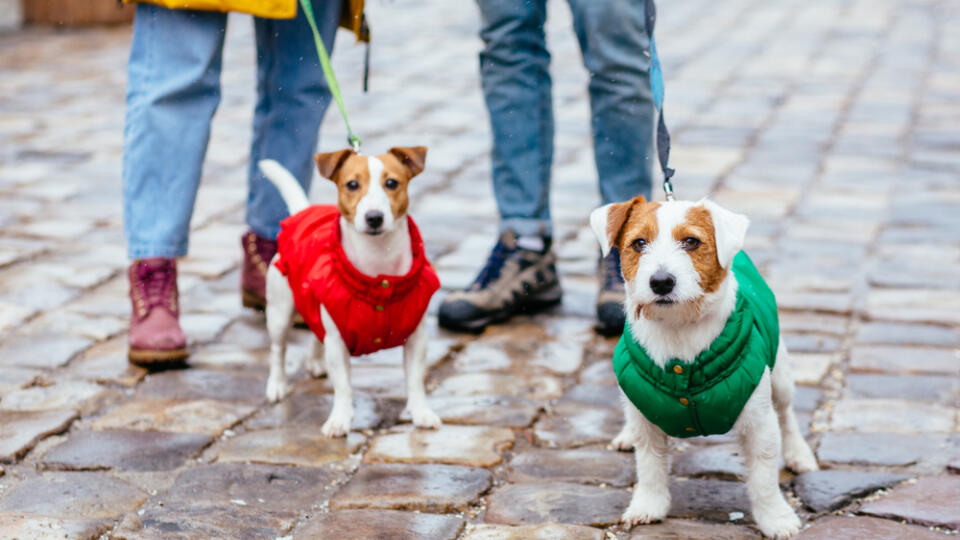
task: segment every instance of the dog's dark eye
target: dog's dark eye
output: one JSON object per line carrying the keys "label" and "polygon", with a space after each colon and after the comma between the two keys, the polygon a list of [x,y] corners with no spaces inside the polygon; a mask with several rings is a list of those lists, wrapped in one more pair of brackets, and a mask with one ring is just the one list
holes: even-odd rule
{"label": "dog's dark eye", "polygon": [[388,189],[392,190],[396,189],[399,185],[399,183],[396,179],[390,178],[385,181],[385,187]]}
{"label": "dog's dark eye", "polygon": [[637,252],[642,252],[647,244],[646,240],[642,238],[637,238],[631,243],[631,247]]}
{"label": "dog's dark eye", "polygon": [[701,245],[701,241],[694,237],[688,237],[683,240],[682,244],[684,249],[691,251],[697,249]]}
{"label": "dog's dark eye", "polygon": [[356,191],[360,186],[359,182],[355,180],[350,181],[346,183],[346,188],[350,191]]}

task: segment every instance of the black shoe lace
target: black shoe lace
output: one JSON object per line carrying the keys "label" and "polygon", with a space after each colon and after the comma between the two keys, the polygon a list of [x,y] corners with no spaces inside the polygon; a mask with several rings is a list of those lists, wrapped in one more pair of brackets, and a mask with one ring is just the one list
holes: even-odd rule
{"label": "black shoe lace", "polygon": [[516,248],[508,249],[502,240],[497,242],[488,259],[485,265],[471,286],[471,289],[475,290],[484,288],[491,282],[496,280],[500,275],[503,267],[508,257],[517,250]]}
{"label": "black shoe lace", "polygon": [[616,248],[612,248],[609,254],[603,260],[603,286],[604,290],[616,290],[622,287],[623,281],[621,269],[620,258],[619,252]]}

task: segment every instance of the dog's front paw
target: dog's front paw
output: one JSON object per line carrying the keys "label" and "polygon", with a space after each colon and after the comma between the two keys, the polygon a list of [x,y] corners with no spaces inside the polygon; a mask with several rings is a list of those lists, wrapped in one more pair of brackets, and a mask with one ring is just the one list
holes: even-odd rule
{"label": "dog's front paw", "polygon": [[339,437],[344,436],[349,432],[352,420],[352,413],[344,413],[334,410],[321,428],[321,433],[327,437]]}
{"label": "dog's front paw", "polygon": [[639,494],[635,493],[630,504],[624,513],[621,518],[621,522],[628,527],[632,527],[636,525],[653,523],[665,519],[670,509],[670,498],[667,496],[654,496],[649,493]]}
{"label": "dog's front paw", "polygon": [[266,388],[266,397],[270,402],[275,403],[283,399],[287,394],[289,390],[286,378],[283,376],[279,376],[269,375]]}
{"label": "dog's front paw", "polygon": [[764,536],[776,540],[784,540],[793,536],[799,532],[801,526],[801,522],[793,510],[784,501],[782,507],[772,511],[766,512],[760,512],[754,511],[754,517],[758,527]]}
{"label": "dog's front paw", "polygon": [[631,432],[627,432],[627,430],[622,430],[611,442],[611,444],[615,450],[624,451],[632,451],[637,437]]}
{"label": "dog's front paw", "polygon": [[410,410],[412,421],[415,426],[421,428],[435,429],[440,427],[442,424],[440,417],[428,407],[418,407]]}

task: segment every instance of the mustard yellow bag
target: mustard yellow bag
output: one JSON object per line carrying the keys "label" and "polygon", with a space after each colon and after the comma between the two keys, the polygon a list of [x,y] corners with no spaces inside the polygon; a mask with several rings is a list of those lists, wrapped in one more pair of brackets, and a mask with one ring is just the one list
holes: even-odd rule
{"label": "mustard yellow bag", "polygon": [[246,13],[263,18],[286,19],[295,18],[297,11],[297,0],[122,0],[126,3],[135,3],[141,1],[155,4],[172,9],[186,9],[227,12],[232,11]]}

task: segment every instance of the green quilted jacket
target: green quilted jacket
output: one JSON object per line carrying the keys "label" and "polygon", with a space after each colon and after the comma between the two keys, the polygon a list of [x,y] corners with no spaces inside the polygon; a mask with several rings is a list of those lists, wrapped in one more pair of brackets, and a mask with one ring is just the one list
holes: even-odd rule
{"label": "green quilted jacket", "polygon": [[775,297],[747,255],[741,250],[734,259],[731,269],[738,282],[736,305],[719,336],[690,364],[672,358],[662,369],[652,361],[643,347],[634,340],[628,323],[613,355],[613,366],[620,386],[626,395],[645,417],[671,436],[684,438],[694,436],[726,433],[732,428],[767,367],[774,368],[779,341],[779,329]]}

